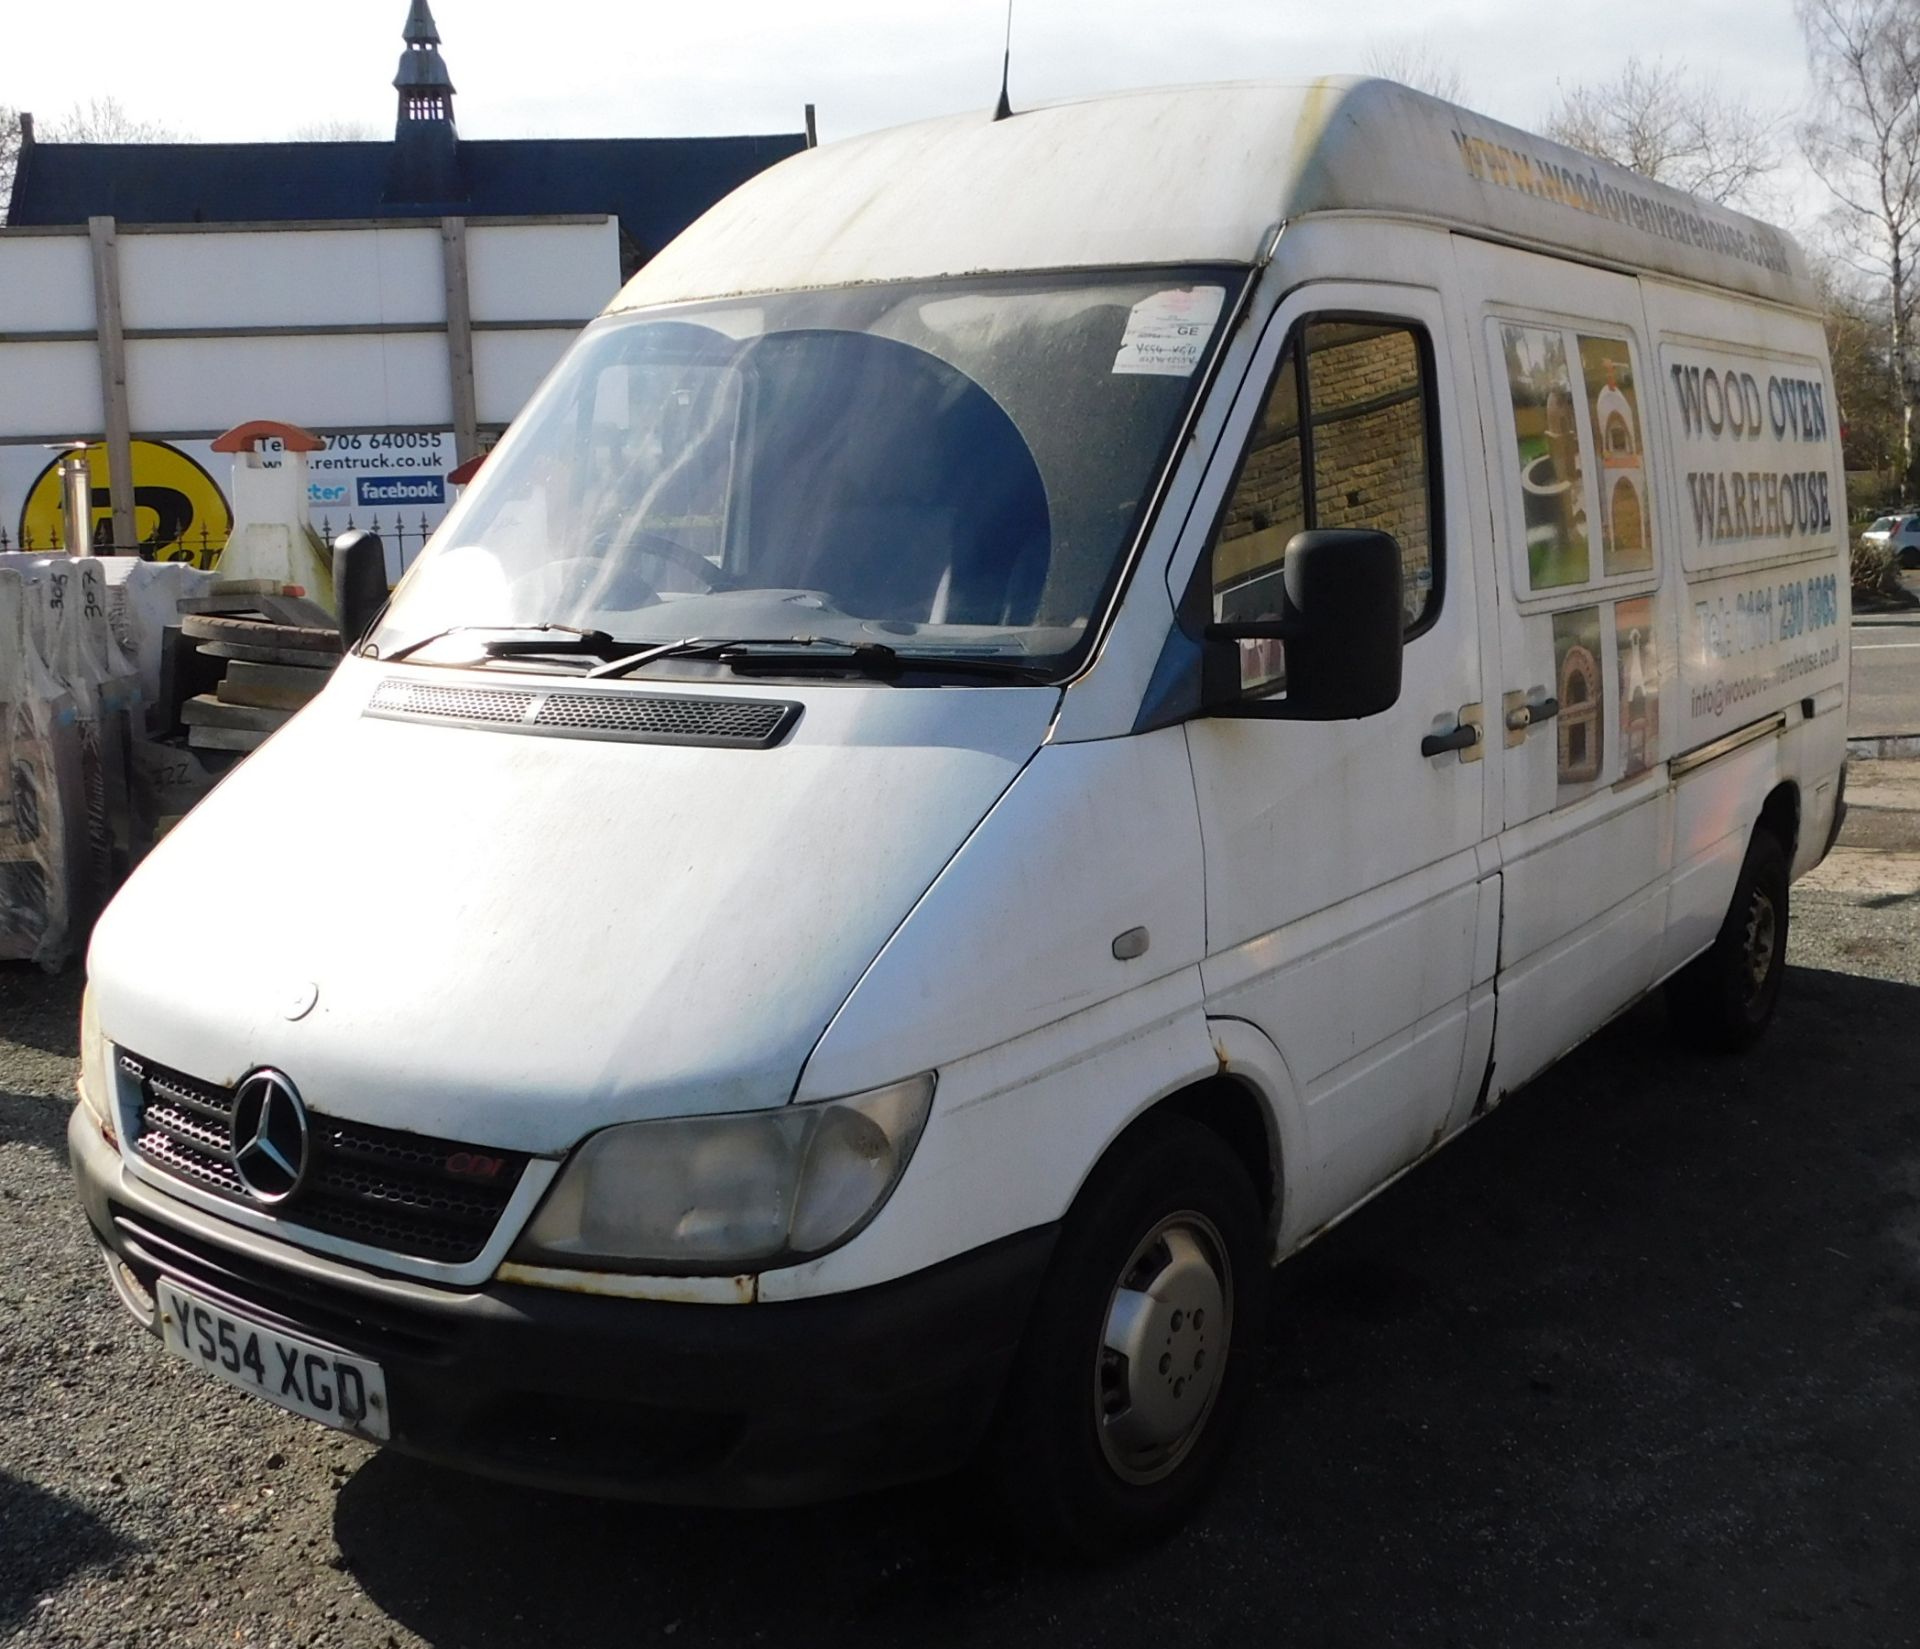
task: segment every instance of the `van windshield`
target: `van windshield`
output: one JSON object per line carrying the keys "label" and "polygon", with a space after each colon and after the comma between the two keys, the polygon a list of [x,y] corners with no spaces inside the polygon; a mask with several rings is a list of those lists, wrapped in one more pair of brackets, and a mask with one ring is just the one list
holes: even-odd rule
{"label": "van windshield", "polygon": [[[643,645],[699,635],[885,643],[903,658],[946,654],[1071,669],[1110,590],[1245,271],[1194,268],[940,281],[767,296],[613,316],[590,327],[531,403],[400,585],[374,642],[386,654],[414,646],[420,662],[472,662],[475,631],[544,625],[583,628]],[[658,671],[713,669],[663,656]]]}

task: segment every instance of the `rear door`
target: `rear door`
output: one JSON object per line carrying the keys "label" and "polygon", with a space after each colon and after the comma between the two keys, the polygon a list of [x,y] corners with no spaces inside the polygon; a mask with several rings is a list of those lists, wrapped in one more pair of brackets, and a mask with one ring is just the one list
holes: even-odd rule
{"label": "rear door", "polygon": [[1498,841],[1504,886],[1494,1084],[1502,1092],[1523,1082],[1651,984],[1660,949],[1671,855],[1671,813],[1661,745],[1662,687],[1672,677],[1673,614],[1659,587],[1668,531],[1647,446],[1653,386],[1640,287],[1630,278],[1459,237],[1456,242],[1486,433],[1498,606],[1499,679],[1487,694],[1488,759],[1502,764],[1503,817]]}

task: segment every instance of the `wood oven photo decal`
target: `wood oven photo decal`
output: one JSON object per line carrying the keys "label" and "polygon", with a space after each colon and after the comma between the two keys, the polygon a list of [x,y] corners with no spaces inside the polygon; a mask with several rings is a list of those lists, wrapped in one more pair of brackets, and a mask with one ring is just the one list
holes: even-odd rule
{"label": "wood oven photo decal", "polygon": [[1507,324],[1500,331],[1512,406],[1530,584],[1534,591],[1583,583],[1589,578],[1589,534],[1579,429],[1565,339],[1561,331]]}
{"label": "wood oven photo decal", "polygon": [[1556,695],[1560,704],[1555,722],[1558,742],[1557,783],[1562,794],[1597,784],[1604,767],[1604,734],[1608,719],[1605,706],[1601,612],[1599,606],[1587,606],[1553,614]]}
{"label": "wood oven photo decal", "polygon": [[1659,674],[1653,600],[1649,597],[1616,602],[1614,610],[1624,777],[1632,777],[1647,770],[1655,762],[1658,746],[1658,690]]}
{"label": "wood oven photo decal", "polygon": [[1641,427],[1629,348],[1624,340],[1580,335],[1577,341],[1591,428],[1598,457],[1598,491],[1604,575],[1609,577],[1653,568],[1652,518],[1646,488]]}

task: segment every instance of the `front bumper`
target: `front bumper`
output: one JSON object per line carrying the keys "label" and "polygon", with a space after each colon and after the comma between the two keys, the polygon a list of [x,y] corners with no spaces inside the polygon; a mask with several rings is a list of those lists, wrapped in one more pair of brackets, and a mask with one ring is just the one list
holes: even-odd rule
{"label": "front bumper", "polygon": [[614,1299],[497,1282],[464,1292],[378,1275],[268,1240],[202,1213],[127,1175],[118,1153],[80,1106],[69,1123],[70,1156],[80,1197],[99,1240],[150,1290],[161,1272],[245,1317],[377,1362],[387,1375],[394,1448],[488,1475],[578,1492],[693,1504],[783,1506],[939,1474],[963,1463],[986,1434],[1054,1242],[1055,1227],[1032,1230],[880,1287],[810,1300],[725,1306]]}

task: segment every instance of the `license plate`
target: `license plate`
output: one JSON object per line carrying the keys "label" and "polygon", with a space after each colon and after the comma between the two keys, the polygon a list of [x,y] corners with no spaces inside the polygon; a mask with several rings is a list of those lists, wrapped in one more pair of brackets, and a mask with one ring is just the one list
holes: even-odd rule
{"label": "license plate", "polygon": [[383,1372],[376,1364],[315,1343],[288,1337],[202,1300],[163,1276],[155,1289],[166,1349],[225,1381],[312,1420],[376,1440],[390,1437],[390,1418]]}

